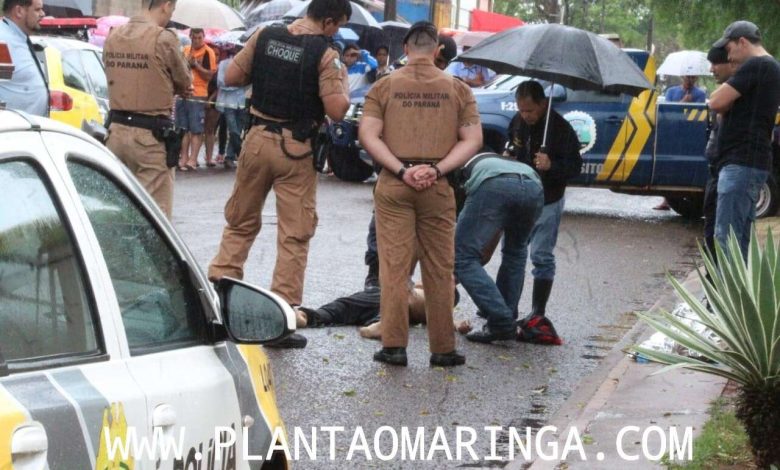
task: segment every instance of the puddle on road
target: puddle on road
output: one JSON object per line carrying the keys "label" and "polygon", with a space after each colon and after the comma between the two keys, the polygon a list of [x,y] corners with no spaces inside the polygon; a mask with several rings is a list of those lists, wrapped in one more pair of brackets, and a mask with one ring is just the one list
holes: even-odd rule
{"label": "puddle on road", "polygon": [[[633,327],[637,320],[636,315],[632,312],[627,312],[618,316],[617,321],[613,324],[598,325],[599,334],[586,337],[588,343],[584,346],[587,352],[579,357],[588,360],[594,360],[598,361],[605,358],[607,353],[613,349],[614,345],[620,341]],[[603,354],[598,354],[597,351],[603,351]]]}

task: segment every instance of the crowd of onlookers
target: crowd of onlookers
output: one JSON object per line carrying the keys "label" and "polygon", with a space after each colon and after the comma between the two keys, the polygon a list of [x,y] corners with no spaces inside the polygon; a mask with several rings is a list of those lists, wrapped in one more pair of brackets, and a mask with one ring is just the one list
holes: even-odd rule
{"label": "crowd of onlookers", "polygon": [[[348,70],[350,89],[351,93],[366,87],[404,63],[406,58],[402,57],[391,63],[390,50],[389,46],[383,45],[378,46],[373,54],[353,43],[344,45],[337,41],[336,45],[341,51],[341,58]],[[445,69],[451,74],[460,78],[471,87],[480,87],[489,82],[496,74],[487,67],[466,62],[453,62]],[[457,54],[457,47],[453,38],[442,39],[442,59],[449,63]],[[468,50],[469,46],[464,46],[462,52]]]}
{"label": "crowd of onlookers", "polygon": [[[192,171],[198,168],[198,157],[201,146],[205,143],[205,166],[210,167],[221,165],[228,169],[235,168],[241,147],[241,134],[248,118],[245,102],[250,92],[248,87],[233,87],[225,85],[225,73],[234,56],[242,47],[237,44],[226,44],[212,45],[206,44],[203,29],[193,28],[190,32],[191,44],[184,47],[183,52],[192,69],[194,91],[190,98],[177,100],[175,111],[176,126],[187,131],[184,138],[178,167],[179,171]],[[215,141],[217,141],[217,157],[214,157]]]}
{"label": "crowd of onlookers", "polygon": [[[184,47],[183,52],[192,69],[194,93],[189,99],[178,98],[174,114],[177,126],[186,130],[178,167],[180,171],[193,171],[199,168],[198,158],[201,148],[205,147],[205,167],[222,166],[227,169],[235,168],[240,151],[242,130],[247,124],[248,114],[245,103],[250,93],[249,87],[227,87],[224,78],[228,66],[235,55],[242,47],[238,44],[207,44],[203,29],[193,28],[190,32],[191,44]],[[333,45],[339,49],[341,60],[348,72],[350,93],[365,93],[373,83],[404,63],[404,56],[392,61],[389,45],[378,45],[372,53],[353,42],[346,43],[336,40]],[[445,69],[451,74],[459,77],[472,87],[483,86],[496,75],[490,69],[476,64],[453,62]],[[447,38],[441,46],[445,49],[442,55],[448,63],[457,53],[457,47],[453,38]]]}

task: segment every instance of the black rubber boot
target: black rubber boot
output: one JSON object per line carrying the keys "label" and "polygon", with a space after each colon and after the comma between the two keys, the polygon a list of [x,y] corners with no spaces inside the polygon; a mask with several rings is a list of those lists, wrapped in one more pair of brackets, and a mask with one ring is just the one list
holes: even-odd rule
{"label": "black rubber boot", "polygon": [[365,280],[364,287],[364,291],[374,291],[379,289],[379,268],[378,261],[368,264],[369,270]]}
{"label": "black rubber boot", "polygon": [[532,298],[532,310],[531,315],[539,315],[544,316],[546,307],[551,291],[553,284],[553,280],[541,279],[534,279]]}

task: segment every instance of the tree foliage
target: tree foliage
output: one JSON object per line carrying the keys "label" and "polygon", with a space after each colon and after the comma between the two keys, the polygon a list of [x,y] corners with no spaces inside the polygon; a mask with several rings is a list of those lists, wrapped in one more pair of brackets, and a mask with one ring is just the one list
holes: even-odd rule
{"label": "tree foliage", "polygon": [[650,23],[650,11],[647,0],[494,0],[494,10],[498,13],[517,17],[528,23],[563,23],[597,33],[615,33],[620,34],[626,46],[645,48],[646,38]]}
{"label": "tree foliage", "polygon": [[779,52],[780,38],[780,0],[751,0],[747,1],[715,0],[652,0],[652,8],[656,23],[668,25],[670,34],[675,35],[683,48],[688,49],[708,50],[713,42],[719,38],[727,25],[736,20],[748,20],[757,24],[762,32],[764,45],[770,53]]}
{"label": "tree foliage", "polygon": [[499,13],[520,18],[529,23],[556,22],[567,24],[597,33],[619,33],[627,47],[646,48],[648,35],[652,38],[658,56],[663,57],[670,52],[682,49],[694,49],[706,51],[721,34],[728,24],[738,19],[746,19],[758,24],[764,36],[764,45],[770,53],[780,52],[780,0],[746,0],[742,1],[726,0],[494,0],[494,10]]}

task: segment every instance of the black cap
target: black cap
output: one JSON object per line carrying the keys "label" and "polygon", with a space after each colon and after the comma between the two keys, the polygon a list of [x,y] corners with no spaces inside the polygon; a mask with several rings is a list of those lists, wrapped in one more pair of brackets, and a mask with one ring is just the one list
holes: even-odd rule
{"label": "black cap", "polygon": [[403,44],[407,44],[408,41],[411,36],[419,32],[423,32],[430,36],[433,39],[438,41],[438,30],[436,26],[432,23],[428,21],[418,21],[411,26],[404,37]]}
{"label": "black cap", "polygon": [[717,41],[713,44],[713,47],[718,48],[723,48],[729,41],[738,39],[742,37],[754,40],[761,40],[761,35],[759,29],[754,23],[748,21],[740,20],[732,23],[725,29],[722,38]]}
{"label": "black cap", "polygon": [[438,38],[438,44],[442,46],[440,54],[441,57],[446,60],[447,63],[451,62],[457,54],[457,46],[453,38],[450,36],[440,34]]}
{"label": "black cap", "polygon": [[712,64],[725,64],[729,62],[728,57],[728,53],[724,47],[712,47],[709,51],[707,55],[707,60]]}

